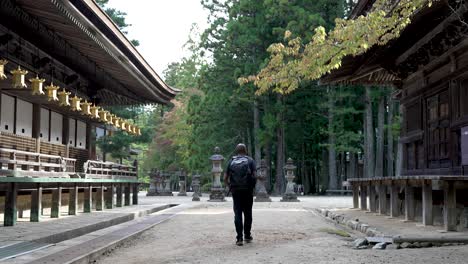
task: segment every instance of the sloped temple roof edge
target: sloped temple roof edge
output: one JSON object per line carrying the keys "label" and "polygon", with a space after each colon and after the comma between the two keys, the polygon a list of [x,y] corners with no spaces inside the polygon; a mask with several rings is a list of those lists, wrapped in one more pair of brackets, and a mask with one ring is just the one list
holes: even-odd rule
{"label": "sloped temple roof edge", "polygon": [[[111,19],[97,4],[94,0],[72,0],[68,1],[56,0],[50,0],[56,4],[61,4],[66,7],[69,12],[76,16],[81,16],[89,26],[94,28],[103,34],[100,40],[98,35],[95,35],[106,47],[125,56],[125,57],[118,57],[120,63],[126,64],[127,68],[131,74],[139,74],[141,84],[147,89],[153,88],[152,94],[162,92],[161,96],[165,97],[170,100],[177,94],[180,90],[174,88],[167,85],[147,62],[134,46]],[[135,66],[139,71],[133,71]],[[165,99],[163,103],[168,103]],[[123,58],[128,60],[122,61]]]}

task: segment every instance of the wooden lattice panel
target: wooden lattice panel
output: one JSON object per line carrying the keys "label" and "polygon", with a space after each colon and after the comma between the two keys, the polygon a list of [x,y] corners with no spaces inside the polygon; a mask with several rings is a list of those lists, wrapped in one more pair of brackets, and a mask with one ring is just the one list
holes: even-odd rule
{"label": "wooden lattice panel", "polygon": [[88,150],[84,149],[80,149],[72,147],[70,147],[69,150],[69,157],[72,158],[76,159],[76,164],[75,171],[78,172],[84,172],[83,166],[85,162],[89,159],[88,152]]}
{"label": "wooden lattice panel", "polygon": [[[0,132],[0,148],[16,149],[17,150],[32,152],[36,152],[36,141],[34,138],[22,136],[10,133],[4,132]],[[23,160],[27,160],[27,156],[19,155],[18,154],[17,159]],[[0,154],[1,159],[2,158],[9,158],[4,156],[6,155],[4,154]]]}
{"label": "wooden lattice panel", "polygon": [[41,142],[41,144],[40,153],[44,154],[55,155],[64,157],[66,153],[66,146],[61,144],[56,144],[44,142]]}

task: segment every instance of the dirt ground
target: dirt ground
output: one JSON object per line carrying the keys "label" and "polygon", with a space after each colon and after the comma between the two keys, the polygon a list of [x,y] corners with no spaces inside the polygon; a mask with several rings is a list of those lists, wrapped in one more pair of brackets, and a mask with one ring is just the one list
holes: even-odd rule
{"label": "dirt ground", "polygon": [[132,263],[201,263],[205,264],[216,263],[397,263],[467,263],[468,255],[468,246],[459,246],[419,249],[355,250],[351,248],[351,241],[360,235],[356,233],[350,233],[352,237],[345,237],[329,233],[327,230],[337,230],[335,226],[311,211],[310,208],[330,203],[330,200],[317,198],[299,203],[255,203],[253,231],[254,242],[240,247],[235,245],[235,234],[231,202],[221,203],[210,203],[204,202],[149,230],[136,239],[121,246],[107,256],[95,261],[102,264]]}

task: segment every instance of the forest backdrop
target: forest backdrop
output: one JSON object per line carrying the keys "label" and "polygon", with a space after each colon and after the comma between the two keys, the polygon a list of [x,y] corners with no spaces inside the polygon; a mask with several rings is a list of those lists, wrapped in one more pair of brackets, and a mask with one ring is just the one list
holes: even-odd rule
{"label": "forest backdrop", "polygon": [[[303,184],[306,194],[321,193],[328,189],[342,189],[341,183],[347,178],[371,175],[390,175],[399,174],[401,151],[397,143],[398,135],[399,108],[391,98],[392,88],[349,86],[322,86],[316,80],[304,78],[294,83],[295,87],[284,94],[264,89],[259,95],[257,85],[252,82],[239,82],[243,77],[256,75],[271,64],[272,44],[290,40],[287,45],[303,46],[315,39],[317,27],[322,26],[325,32],[330,32],[335,26],[336,18],[346,18],[355,3],[351,0],[262,0],[228,0],[224,1],[202,0],[201,4],[209,11],[209,28],[201,33],[194,24],[185,47],[191,55],[169,65],[162,75],[168,85],[182,90],[169,107],[153,106],[113,109],[123,117],[132,119],[143,128],[143,135],[137,138],[121,133],[100,139],[99,146],[114,158],[122,159],[127,158],[130,149],[140,149],[140,175],[147,176],[150,169],[174,171],[182,168],[190,173],[202,173],[202,182],[207,190],[211,181],[209,157],[215,146],[219,146],[224,157],[230,157],[236,144],[242,142],[247,144],[250,153],[256,160],[265,159],[268,165],[267,190],[275,194],[281,193],[285,187],[283,167],[287,158],[292,158],[298,167],[296,183]],[[108,0],[97,1],[124,32],[128,29],[124,12],[106,7]]]}

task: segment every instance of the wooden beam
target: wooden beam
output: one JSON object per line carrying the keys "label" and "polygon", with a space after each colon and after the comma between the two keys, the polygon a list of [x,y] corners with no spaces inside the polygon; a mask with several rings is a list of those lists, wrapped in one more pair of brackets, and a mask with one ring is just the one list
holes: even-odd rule
{"label": "wooden beam", "polygon": [[4,226],[13,226],[16,224],[17,218],[17,197],[18,183],[8,183],[9,187],[6,193],[5,199],[4,220]]}
{"label": "wooden beam", "polygon": [[354,183],[352,187],[353,197],[353,208],[359,208],[359,186],[355,184]]}
{"label": "wooden beam", "polygon": [[37,186],[36,190],[32,191],[31,194],[31,203],[30,218],[30,222],[40,222],[40,214],[42,210],[42,187],[40,183],[38,183]]}
{"label": "wooden beam", "polygon": [[376,190],[374,185],[370,185],[368,186],[369,200],[369,211],[371,212],[375,212],[377,211],[376,196]]}
{"label": "wooden beam", "polygon": [[51,218],[59,218],[60,216],[61,207],[62,191],[62,187],[60,183],[59,183],[56,188],[57,189],[52,190],[52,201],[51,214]]}
{"label": "wooden beam", "polygon": [[456,231],[457,225],[457,221],[456,198],[456,190],[452,181],[447,181],[444,190],[444,226],[446,231]]}
{"label": "wooden beam", "polygon": [[126,184],[124,185],[125,187],[124,200],[124,204],[125,206],[129,206],[130,204],[130,184]]}
{"label": "wooden beam", "polygon": [[123,188],[122,183],[118,183],[116,187],[117,194],[116,201],[116,207],[122,207],[123,190],[121,189]]}
{"label": "wooden beam", "polygon": [[97,188],[96,203],[96,211],[102,211],[104,207],[104,185],[102,184]]}
{"label": "wooden beam", "polygon": [[390,188],[390,217],[394,218],[399,216],[398,199],[399,186],[392,185]]}
{"label": "wooden beam", "polygon": [[378,195],[379,197],[379,214],[382,215],[386,215],[387,213],[387,197],[386,192],[387,187],[385,185],[381,185],[378,187],[379,191]]}
{"label": "wooden beam", "polygon": [[433,209],[432,188],[432,184],[426,183],[424,183],[422,187],[422,191],[423,209],[422,214],[423,225],[433,225]]}
{"label": "wooden beam", "polygon": [[75,215],[77,214],[78,206],[78,184],[75,183],[72,189],[69,190],[69,209],[68,214],[71,215]]}
{"label": "wooden beam", "polygon": [[409,57],[416,52],[431,40],[438,34],[444,30],[448,25],[449,24],[459,19],[459,12],[464,13],[466,12],[466,8],[465,5],[460,5],[462,6],[443,21],[436,26],[433,30],[428,33],[422,38],[417,41],[413,46],[408,49],[394,61],[396,65],[400,64],[405,61]]}
{"label": "wooden beam", "polygon": [[405,189],[405,221],[412,221],[414,220],[415,212],[414,187],[408,186],[406,186]]}
{"label": "wooden beam", "polygon": [[360,202],[361,210],[367,210],[367,187],[363,185],[360,185]]}
{"label": "wooden beam", "polygon": [[114,184],[110,183],[112,184],[107,185],[107,189],[105,193],[105,205],[106,209],[113,209],[114,205],[114,193],[115,195],[114,188]]}
{"label": "wooden beam", "polygon": [[134,183],[129,185],[133,186],[132,187],[132,203],[133,205],[137,205],[138,203],[139,184],[138,183]]}
{"label": "wooden beam", "polygon": [[88,185],[89,186],[85,187],[84,196],[84,203],[83,208],[84,208],[83,212],[86,213],[91,213],[92,209],[92,184],[88,184]]}

